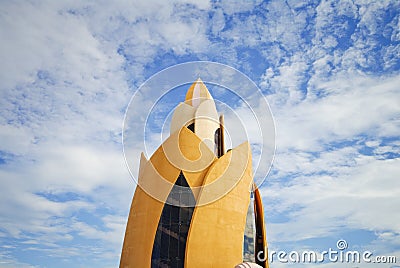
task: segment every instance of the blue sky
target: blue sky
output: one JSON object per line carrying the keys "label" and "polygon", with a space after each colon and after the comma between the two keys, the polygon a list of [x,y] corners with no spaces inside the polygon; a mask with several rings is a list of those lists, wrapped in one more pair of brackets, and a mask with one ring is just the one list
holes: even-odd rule
{"label": "blue sky", "polygon": [[[297,250],[314,249],[320,251],[335,247],[337,239],[346,239],[351,250],[371,250],[376,255],[395,255],[400,262],[400,161],[400,7],[398,1],[170,1],[2,1],[0,8],[0,267],[117,267],[130,203],[135,186],[124,163],[121,140],[122,122],[130,97],[141,84],[153,74],[174,64],[197,60],[213,61],[232,66],[251,78],[266,96],[275,119],[277,148],[274,164],[261,189],[264,199],[268,239],[271,250]],[[320,267],[350,267],[346,264],[323,263]],[[386,265],[360,263],[357,267],[391,267]],[[273,263],[272,267],[282,267],[280,263]]]}

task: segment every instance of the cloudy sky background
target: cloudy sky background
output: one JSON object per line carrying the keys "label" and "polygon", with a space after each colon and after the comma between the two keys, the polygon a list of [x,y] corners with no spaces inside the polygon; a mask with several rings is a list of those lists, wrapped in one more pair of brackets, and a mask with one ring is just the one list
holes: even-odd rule
{"label": "cloudy sky background", "polygon": [[[137,88],[154,73],[178,63],[196,60],[216,61],[236,68],[252,79],[265,94],[275,118],[277,151],[272,169],[262,187],[270,250],[325,250],[335,248],[337,239],[346,239],[351,250],[371,250],[375,255],[395,255],[400,263],[400,138],[400,5],[398,1],[212,1],[148,1],[2,1],[0,7],[0,267],[117,267],[130,203],[135,185],[131,179],[122,155],[121,130],[124,113],[130,98]],[[390,265],[357,264],[358,267],[390,267]],[[317,266],[333,267],[349,265],[328,263]],[[281,267],[277,262],[271,267]]]}

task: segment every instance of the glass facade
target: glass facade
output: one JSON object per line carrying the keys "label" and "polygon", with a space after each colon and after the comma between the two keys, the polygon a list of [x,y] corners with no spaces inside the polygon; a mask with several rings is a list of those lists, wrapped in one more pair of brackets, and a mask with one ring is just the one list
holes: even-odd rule
{"label": "glass facade", "polygon": [[187,237],[194,208],[189,206],[195,204],[195,199],[193,193],[188,184],[182,172],[181,172],[168,197],[168,202],[165,203],[160,219],[154,242],[152,255],[151,268],[184,268],[184,261]]}
{"label": "glass facade", "polygon": [[249,206],[246,219],[246,223],[244,235],[243,252],[243,261],[248,262],[255,262],[255,252],[254,248],[255,244],[255,221],[254,206],[254,202],[253,193],[251,193],[251,197]]}

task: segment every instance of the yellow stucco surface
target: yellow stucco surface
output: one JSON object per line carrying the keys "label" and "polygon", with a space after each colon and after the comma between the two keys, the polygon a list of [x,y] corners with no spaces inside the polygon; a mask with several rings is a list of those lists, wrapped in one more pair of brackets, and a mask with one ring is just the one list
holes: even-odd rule
{"label": "yellow stucco surface", "polygon": [[[202,79],[199,79],[193,83],[188,90],[185,98],[185,102],[193,106],[198,106],[194,104],[197,103],[202,99],[213,99],[207,88],[201,80]],[[198,95],[195,94],[197,93]]]}
{"label": "yellow stucco surface", "polygon": [[[243,261],[243,241],[247,212],[250,200],[250,189],[253,182],[252,165],[250,145],[246,142],[217,158],[214,152],[213,144],[206,144],[207,140],[213,141],[215,130],[220,126],[214,102],[205,85],[198,79],[188,90],[185,102],[178,106],[171,124],[171,134],[154,153],[148,161],[142,153],[137,185],[132,202],[127,224],[120,264],[120,268],[150,268],[153,246],[161,214],[167,199],[180,173],[182,172],[195,197],[196,203],[193,213],[186,242],[185,263],[185,268],[207,267],[232,268]],[[195,123],[195,134],[185,127],[192,119]],[[263,229],[264,243],[266,247],[265,229]],[[263,217],[262,211],[258,211],[259,215]]]}
{"label": "yellow stucco surface", "polygon": [[[200,267],[201,263],[210,267],[232,267],[241,261],[245,219],[249,202],[249,186],[252,180],[250,151],[248,143],[244,143],[218,159],[213,158],[212,164],[197,172],[183,171],[189,185],[194,188],[203,185],[208,185],[204,188],[198,188],[195,197],[200,204],[203,200],[209,202],[213,199],[219,200],[195,208],[187,242],[187,248],[186,267]],[[183,129],[178,136],[179,146],[167,146],[161,146],[148,161],[142,157],[139,185],[136,189],[132,203],[126,231],[121,260],[120,267],[150,267],[153,243],[161,213],[166,199],[181,170],[171,164],[165,154],[164,150],[177,150],[188,158],[198,160],[200,156],[200,151],[195,152],[201,142],[195,134],[188,130]],[[157,200],[146,193],[149,189],[152,194],[156,193],[162,200]],[[238,163],[246,163],[244,167]]]}
{"label": "yellow stucco surface", "polygon": [[[198,267],[207,267],[230,268],[242,262],[243,258],[243,242],[244,232],[247,210],[250,200],[250,193],[249,191],[252,180],[251,159],[248,161],[250,154],[249,143],[245,143],[230,151],[216,161],[210,169],[205,179],[204,184],[215,182],[217,179],[228,180],[234,185],[233,189],[215,201],[195,208],[187,240],[186,249],[185,267],[195,268]],[[216,191],[206,191],[202,190],[198,199],[201,203],[203,199],[209,200],[214,197]],[[246,163],[245,169],[240,171],[240,166],[235,167],[238,160]],[[234,167],[233,169],[226,168],[227,163],[224,158],[236,160],[227,164]],[[233,171],[227,174],[226,170]],[[221,191],[227,190],[222,188]]]}
{"label": "yellow stucco surface", "polygon": [[195,113],[195,132],[198,137],[207,144],[211,151],[215,151],[215,144],[214,140],[215,136],[215,132],[219,127],[219,117],[215,105],[214,100],[205,100],[200,103]]}
{"label": "yellow stucco surface", "polygon": [[[174,156],[176,161],[178,153],[189,162],[193,161],[204,168],[196,172],[191,172],[190,168],[193,164],[180,163],[180,167],[185,168],[183,172],[190,187],[198,187],[202,185],[204,177],[210,164],[204,166],[204,161],[201,156],[205,157],[208,163],[212,163],[215,158],[213,154],[207,147],[195,134],[186,128],[183,128],[169,137],[155,152],[148,162],[142,154],[138,181],[139,185],[136,188],[132,202],[127,224],[120,264],[120,268],[150,267],[153,244],[159,221],[165,202],[181,170],[171,163],[167,157],[165,151]],[[199,192],[199,188],[194,193],[196,199]],[[199,150],[205,150],[207,153],[203,153]]]}
{"label": "yellow stucco surface", "polygon": [[190,172],[198,172],[203,170],[207,168],[213,162],[216,157],[213,151],[211,151],[205,143],[201,141],[199,137],[195,134],[185,127],[184,127],[174,133],[164,142],[159,150],[163,150],[168,162],[178,169]]}
{"label": "yellow stucco surface", "polygon": [[184,126],[186,126],[193,122],[194,120],[195,113],[196,109],[192,106],[188,104],[184,103],[180,103],[175,109],[175,110],[171,119],[170,129],[170,133],[173,133],[177,131]]}

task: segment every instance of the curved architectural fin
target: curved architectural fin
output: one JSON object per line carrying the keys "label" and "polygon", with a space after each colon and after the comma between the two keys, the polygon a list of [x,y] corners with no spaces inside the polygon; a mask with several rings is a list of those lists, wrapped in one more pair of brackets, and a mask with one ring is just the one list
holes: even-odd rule
{"label": "curved architectural fin", "polygon": [[267,244],[265,227],[264,216],[264,212],[262,202],[262,198],[257,187],[254,191],[254,205],[255,219],[256,227],[255,258],[257,264],[264,268],[269,268],[268,255],[268,248]]}
{"label": "curved architectural fin", "polygon": [[220,126],[219,122],[219,118],[214,101],[211,98],[200,103],[195,113],[195,117],[194,121],[195,125],[194,132],[202,141],[206,143],[209,148],[214,152],[216,151],[215,144],[215,132]]}
{"label": "curved architectural fin", "polygon": [[174,165],[177,169],[186,171],[191,172],[199,172],[209,167],[212,163],[216,157],[213,151],[211,151],[207,145],[195,134],[186,127],[182,127],[180,130],[174,133],[163,143],[161,147],[164,153],[170,164]]}
{"label": "curved architectural fin", "polygon": [[171,120],[170,129],[170,133],[173,133],[181,129],[182,127],[187,126],[194,121],[195,113],[196,109],[192,106],[188,104],[184,103],[181,103],[176,107]]}
{"label": "curved architectural fin", "polygon": [[143,173],[146,165],[148,161],[143,152],[141,154],[140,161],[139,172],[138,176],[138,180],[143,177]]}
{"label": "curved architectural fin", "polygon": [[200,103],[204,100],[209,99],[213,99],[207,88],[200,78],[198,78],[191,86],[187,92],[185,100],[185,102],[196,108],[197,108]]}
{"label": "curved architectural fin", "polygon": [[[242,262],[243,252],[243,241],[247,210],[250,199],[249,187],[252,181],[251,158],[248,143],[244,143],[215,161],[214,165],[209,170],[204,181],[204,185],[197,202],[192,219],[193,224],[190,227],[186,249],[185,267],[233,267]],[[243,171],[241,169],[242,165],[239,163],[245,163]],[[204,201],[210,201],[207,203],[199,203]]]}

